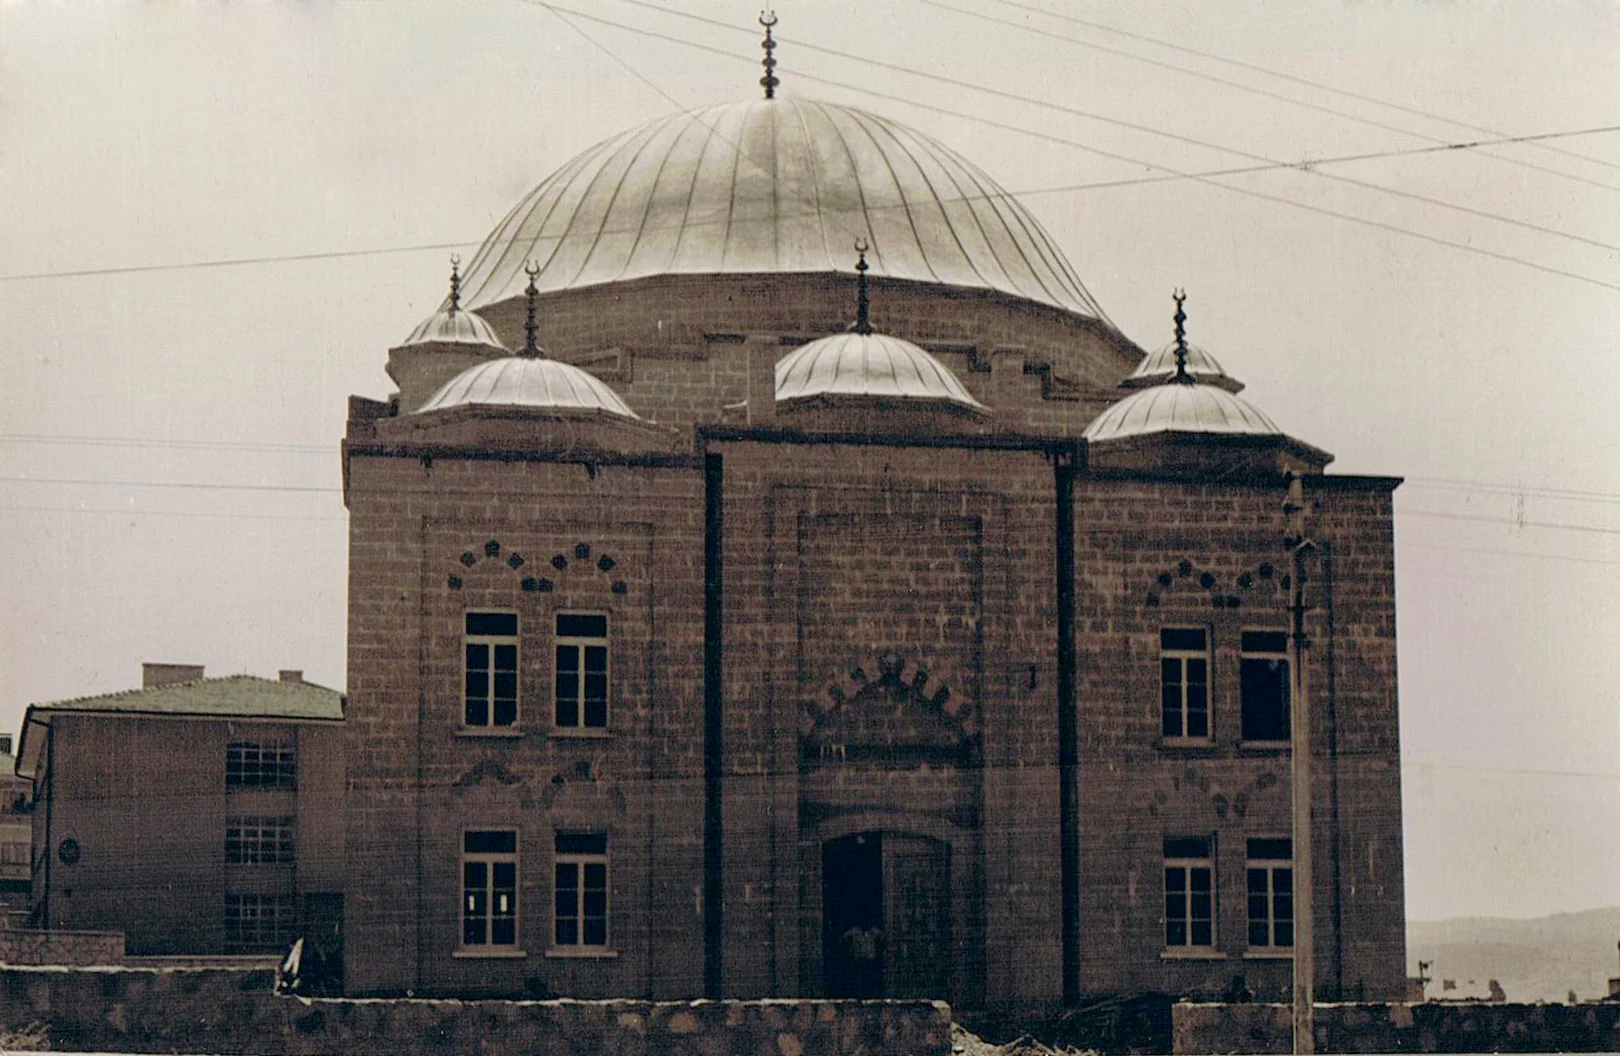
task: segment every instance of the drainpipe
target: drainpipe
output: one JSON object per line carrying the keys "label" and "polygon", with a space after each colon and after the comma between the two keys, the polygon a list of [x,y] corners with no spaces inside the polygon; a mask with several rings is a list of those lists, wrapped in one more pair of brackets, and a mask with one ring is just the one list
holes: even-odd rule
{"label": "drainpipe", "polygon": [[1288,532],[1285,542],[1293,557],[1290,712],[1291,724],[1293,885],[1295,894],[1292,1017],[1294,1053],[1315,1054],[1314,1015],[1314,987],[1315,965],[1314,932],[1315,890],[1313,872],[1312,815],[1312,751],[1310,705],[1306,662],[1309,643],[1305,628],[1306,605],[1304,591],[1306,557],[1317,545],[1304,535],[1308,510],[1300,476],[1290,478],[1284,508]]}
{"label": "drainpipe", "polygon": [[1064,1006],[1077,1006],[1080,998],[1080,934],[1078,742],[1076,689],[1075,620],[1074,482],[1076,474],[1076,451],[1070,450],[1054,454],[1057,636],[1057,717],[1060,811],[1062,991]]}
{"label": "drainpipe", "polygon": [[717,453],[704,454],[705,493],[704,554],[704,867],[703,879],[704,991],[708,998],[718,1000],[722,997],[723,979],[723,639],[722,585],[723,581],[723,458]]}
{"label": "drainpipe", "polygon": [[44,833],[43,864],[44,877],[43,892],[42,921],[44,930],[49,931],[52,927],[51,913],[52,863],[54,856],[53,824],[54,802],[54,722],[46,726],[46,739],[44,752],[46,761],[46,809]]}

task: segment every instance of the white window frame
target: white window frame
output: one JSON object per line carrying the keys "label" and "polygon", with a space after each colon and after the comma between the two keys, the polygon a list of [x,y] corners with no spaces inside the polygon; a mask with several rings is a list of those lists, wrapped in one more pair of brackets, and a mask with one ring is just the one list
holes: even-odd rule
{"label": "white window frame", "polygon": [[[1160,728],[1162,738],[1168,742],[1204,744],[1213,741],[1212,690],[1211,635],[1207,627],[1165,626],[1160,629],[1160,663],[1159,674]],[[1179,668],[1179,733],[1164,732],[1164,698],[1166,687],[1163,668],[1164,661],[1177,661]],[[1189,677],[1189,661],[1201,660],[1204,666],[1203,689],[1203,712],[1205,731],[1201,733],[1189,733],[1189,687],[1192,681]],[[1203,634],[1203,649],[1177,648],[1166,647],[1163,643],[1164,633],[1178,631]]]}
{"label": "white window frame", "polygon": [[[503,827],[463,829],[458,881],[461,903],[457,919],[460,930],[459,950],[477,953],[517,953],[520,949],[521,927],[521,866],[519,854],[521,839],[518,829]],[[511,851],[471,851],[467,849],[468,839],[475,835],[504,835],[510,837]],[[511,916],[512,932],[510,942],[495,942],[494,923],[502,916]],[[495,885],[495,872],[498,865],[511,865],[512,881],[509,892]],[[470,865],[483,865],[483,882],[476,887],[469,883],[466,869]],[[482,920],[483,929],[482,938],[469,940],[467,925],[473,919]],[[510,913],[498,914],[498,896],[504,892],[512,899]],[[473,894],[483,895],[482,913],[474,914]]]}
{"label": "white window frame", "polygon": [[231,789],[262,788],[297,788],[297,752],[293,743],[278,740],[256,741],[243,739],[228,742],[225,765],[226,787]]}
{"label": "white window frame", "polygon": [[298,907],[296,894],[288,892],[250,893],[227,892],[225,898],[225,930],[227,951],[235,953],[256,953],[282,949],[291,941],[298,929]]}
{"label": "white window frame", "polygon": [[[584,610],[567,610],[554,613],[552,720],[555,730],[570,732],[605,732],[609,727],[611,719],[612,652],[610,645],[611,617],[607,612]],[[586,649],[599,646],[603,651],[603,690],[601,723],[587,723],[586,702]],[[575,649],[572,669],[575,690],[572,699],[575,721],[569,724],[562,721],[561,706],[564,702],[562,674],[565,670],[559,654],[565,649]],[[603,619],[604,633],[600,636],[564,635],[560,630],[562,620],[570,617],[590,617]]]}
{"label": "white window frame", "polygon": [[[1245,897],[1248,926],[1247,936],[1250,949],[1260,951],[1290,951],[1293,945],[1293,932],[1297,922],[1296,911],[1298,904],[1293,882],[1293,865],[1291,840],[1287,837],[1250,838],[1246,848]],[[1276,880],[1278,873],[1287,873],[1289,880],[1288,907],[1289,943],[1278,942],[1276,933],[1278,921]],[[1291,843],[1288,856],[1254,854],[1254,844],[1263,840],[1268,841],[1282,840]],[[1264,875],[1265,887],[1261,895],[1264,900],[1264,915],[1258,919],[1254,913],[1254,899],[1253,880],[1256,873]],[[1263,942],[1255,942],[1254,926],[1261,923],[1265,931]]]}
{"label": "white window frame", "polygon": [[[1164,915],[1162,925],[1166,952],[1212,952],[1218,947],[1218,894],[1216,886],[1214,836],[1208,836],[1177,838],[1204,840],[1206,853],[1201,856],[1173,856],[1166,852],[1164,859]],[[1209,906],[1209,943],[1195,942],[1195,922],[1203,919],[1193,916],[1193,876],[1200,871],[1207,874]],[[1170,873],[1174,870],[1183,875],[1180,893],[1180,919],[1185,927],[1184,941],[1177,943],[1171,942],[1170,927],[1171,922],[1170,901],[1173,896]]]}
{"label": "white window frame", "polygon": [[[521,617],[515,610],[495,608],[472,608],[463,611],[462,642],[461,720],[464,730],[504,730],[516,728],[521,710]],[[496,664],[497,649],[508,646],[513,650],[511,716],[508,722],[496,722],[497,699],[496,688],[497,673],[503,671]],[[484,722],[469,721],[470,706],[474,699],[468,688],[468,676],[474,671],[468,656],[470,646],[483,646],[486,650],[486,661],[482,673],[486,680],[486,690],[482,700],[485,711]],[[467,626],[471,616],[511,616],[515,629],[511,634],[475,634],[468,631]]]}
{"label": "white window frame", "polygon": [[[552,950],[565,953],[605,951],[611,947],[612,878],[607,835],[599,832],[558,831],[554,838],[553,877]],[[602,942],[586,942],[586,895],[590,890],[585,881],[588,866],[599,865],[602,869]],[[557,844],[570,837],[585,837],[601,840],[602,851],[598,852],[564,851],[557,849]],[[566,868],[573,868],[576,881],[569,913],[561,913],[564,887],[560,873]],[[573,923],[575,941],[565,941],[560,933],[564,921]]]}
{"label": "white window frame", "polygon": [[[1291,667],[1293,660],[1288,644],[1288,632],[1274,627],[1245,627],[1239,633],[1239,734],[1245,743],[1261,745],[1284,745],[1289,743],[1292,724],[1292,703],[1290,696],[1292,685],[1292,674]],[[1284,728],[1280,737],[1263,739],[1251,738],[1246,735],[1243,722],[1246,709],[1246,693],[1243,676],[1243,666],[1249,660],[1276,661],[1282,665],[1281,694],[1281,705],[1284,712]],[[1282,636],[1284,644],[1281,650],[1251,649],[1243,646],[1243,637],[1252,634],[1274,634]]]}
{"label": "white window frame", "polygon": [[226,820],[225,859],[227,865],[290,865],[296,862],[295,818],[288,815],[229,815]]}

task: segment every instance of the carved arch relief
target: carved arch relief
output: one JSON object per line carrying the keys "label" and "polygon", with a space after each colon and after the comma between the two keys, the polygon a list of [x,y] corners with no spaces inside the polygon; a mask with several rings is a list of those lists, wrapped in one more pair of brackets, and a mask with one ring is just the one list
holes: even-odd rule
{"label": "carved arch relief", "polygon": [[1274,598],[1291,585],[1291,578],[1285,573],[1279,573],[1272,562],[1263,562],[1239,574],[1229,582],[1216,573],[1197,564],[1190,558],[1183,558],[1174,565],[1158,573],[1144,592],[1143,605],[1149,608],[1161,607],[1168,595],[1175,591],[1196,588],[1206,592],[1211,607],[1218,609],[1236,609],[1260,599],[1261,594],[1269,593]]}
{"label": "carved arch relief", "polygon": [[[503,564],[511,573],[521,576],[518,584],[525,593],[549,593],[556,589],[556,581],[548,576],[526,575],[521,571],[530,563],[524,555],[516,551],[506,551],[499,540],[490,539],[479,548],[466,549],[456,561],[465,570]],[[579,541],[568,551],[558,551],[548,561],[554,574],[593,568],[598,574],[609,577],[619,562],[608,553],[594,553],[591,544]],[[464,585],[463,572],[450,572],[447,576],[447,587],[458,592]],[[627,594],[628,588],[625,580],[611,579],[610,590],[615,595]]]}
{"label": "carved arch relief", "polygon": [[857,664],[830,681],[822,694],[801,704],[801,741],[807,760],[836,760],[868,754],[884,755],[907,754],[953,762],[978,741],[979,727],[976,707],[942,682],[935,682],[927,667],[909,662],[896,651],[885,651],[870,664]]}

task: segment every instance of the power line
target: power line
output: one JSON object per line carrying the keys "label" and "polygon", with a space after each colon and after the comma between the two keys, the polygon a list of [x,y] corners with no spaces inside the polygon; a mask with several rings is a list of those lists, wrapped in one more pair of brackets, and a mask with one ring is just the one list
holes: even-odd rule
{"label": "power line", "polygon": [[[1220,63],[1416,116],[1491,135],[1505,135],[1493,129],[1301,77],[1156,38],[1012,0],[991,0],[1005,6],[1037,13],[1104,32],[1139,40]],[[1581,178],[1568,173],[1497,155],[1490,155],[1500,160],[1604,187],[1610,186]],[[1541,148],[1576,159],[1610,168],[1620,168],[1617,164],[1575,152],[1554,148]],[[1347,118],[1378,124],[1352,115],[1344,114]],[[1421,133],[1403,129],[1393,129],[1422,137]],[[1212,75],[1194,73],[1212,79]]]}
{"label": "power line", "polygon": [[232,519],[262,521],[315,521],[337,523],[344,523],[347,518],[307,515],[248,514],[233,513],[157,510],[66,507],[0,504],[0,511],[35,512],[98,515],[118,517],[171,517],[213,519]]}
{"label": "power line", "polygon": [[1620,528],[1602,526],[1525,520],[1511,517],[1496,517],[1481,515],[1448,513],[1437,511],[1415,510],[1395,510],[1395,517],[1413,517],[1511,525],[1511,526],[1585,532],[1608,535],[1620,535]]}
{"label": "power line", "polygon": [[[1161,175],[1010,190],[1004,194],[1017,198],[1241,175],[1452,151],[1474,150],[1482,146],[1584,136],[1620,131],[1620,125],[1531,134],[1498,140],[1445,143],[1438,145],[1205,170],[1191,173],[1167,172]],[[451,249],[481,248],[481,243],[463,242],[334,251],[315,251],[294,254],[208,260],[0,275],[0,282],[96,277],[166,271],[204,269],[272,263],[300,262]],[[989,200],[1000,196],[990,194],[961,194],[940,197],[941,202],[967,202]],[[868,211],[904,209],[904,205],[868,204]],[[865,90],[804,74],[798,76],[858,91]],[[698,227],[723,221],[687,221],[686,227]],[[632,228],[603,228],[604,234],[625,233]],[[642,226],[643,230],[675,225],[671,222],[661,225]],[[1035,135],[1011,125],[996,126]],[[523,0],[541,6],[539,0]],[[809,212],[783,215],[813,215]]]}
{"label": "power line", "polygon": [[263,485],[211,482],[180,482],[137,480],[105,480],[74,478],[38,478],[11,476],[0,476],[0,482],[57,485],[82,485],[124,487],[148,487],[205,490],[231,490],[316,493],[339,493],[343,489],[336,487],[286,485]]}
{"label": "power line", "polygon": [[[1620,246],[1542,225],[1365,180],[1316,170],[1308,165],[1284,165],[1275,158],[1164,130],[1159,128],[959,79],[785,37],[781,40],[796,47],[973,91],[1131,130],[1300,172],[1341,183],[1435,206],[1612,251],[1620,251]],[[626,4],[662,12],[705,24],[739,32],[746,32],[721,21],[664,8],[643,0],[619,0]],[[550,10],[558,10],[551,5],[541,3]]]}
{"label": "power line", "polygon": [[[1376,121],[1345,110],[1338,110],[1318,104],[1289,96],[1284,96],[1278,92],[1265,91],[1264,87],[1256,87],[1226,78],[1221,78],[1201,70],[1192,70],[1186,66],[1179,66],[1175,63],[1161,62],[1155,58],[1150,58],[1130,52],[1126,52],[1089,40],[1083,40],[1078,37],[1065,36],[1059,32],[1054,32],[1049,29],[1040,29],[988,15],[983,15],[977,11],[968,11],[941,3],[936,0],[916,0],[928,5],[971,18],[976,18],[1003,26],[1029,32],[1033,32],[1044,39],[1056,38],[1085,48],[1107,53],[1152,66],[1157,66],[1163,70],[1173,70],[1184,75],[1211,81],[1216,84],[1224,84],[1239,91],[1250,92],[1256,96],[1262,96],[1299,107],[1321,113],[1328,113],[1343,120],[1354,121],[1360,125],[1368,125],[1384,131],[1390,131],[1419,139],[1426,139],[1431,143],[1443,143],[1443,139],[1398,125],[1389,125],[1383,121]],[[1529,168],[1550,175],[1579,183],[1583,183],[1610,191],[1620,191],[1620,187],[1600,180],[1592,180],[1558,168],[1550,168],[1545,165],[1539,165],[1509,155],[1487,152],[1483,156],[1506,165],[1517,165],[1521,168]],[[1094,28],[1100,28],[1097,24],[1063,15],[1057,15],[1051,11],[1042,11],[1043,15],[1062,19]],[[1459,121],[1452,121],[1453,125],[1457,125],[1494,136],[1507,136],[1507,133],[1499,133],[1470,125],[1464,125]],[[1609,163],[1569,151],[1556,151],[1560,154],[1565,154],[1602,165],[1609,165]],[[1191,52],[1205,58],[1214,58],[1219,62],[1232,62],[1216,56],[1203,52]],[[1152,40],[1157,44],[1174,49],[1175,45],[1160,40]],[[1040,8],[1028,8],[1024,5],[1013,4],[1008,6],[1018,6],[1027,10],[1040,11]],[[1138,37],[1140,34],[1124,34],[1124,36]],[[993,2],[1002,3],[1007,0],[993,0]],[[1272,76],[1286,76],[1274,72]],[[1140,39],[1151,40],[1150,37],[1140,37]],[[1435,118],[1435,120],[1448,120],[1448,118]],[[1111,32],[1124,32],[1122,31],[1107,31]],[[1179,50],[1192,50],[1190,49],[1175,49]],[[1243,62],[1235,64],[1241,66]]]}
{"label": "power line", "polygon": [[[875,90],[870,88],[791,70],[802,79],[834,86],[872,97],[888,99],[906,105],[1060,144],[1100,156],[1169,173],[1232,193],[1259,199],[1393,233],[1453,249],[1475,254],[1620,292],[1620,285],[1522,258],[1420,232],[1401,226],[1313,205],[1277,195],[1224,183],[1166,165],[1093,147],[1073,140]],[[574,16],[637,34],[732,58],[738,57],[721,49],[568,9]]]}
{"label": "power line", "polygon": [[167,440],[152,438],[112,437],[71,434],[38,434],[0,433],[0,443],[77,445],[84,446],[136,447],[183,450],[209,450],[269,453],[302,453],[328,455],[339,453],[339,445],[336,441],[327,445],[196,440]]}

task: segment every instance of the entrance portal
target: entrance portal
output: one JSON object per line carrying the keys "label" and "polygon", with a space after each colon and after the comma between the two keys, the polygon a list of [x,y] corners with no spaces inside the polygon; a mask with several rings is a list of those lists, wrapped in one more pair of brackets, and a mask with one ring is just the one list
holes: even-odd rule
{"label": "entrance portal", "polygon": [[927,837],[871,831],[827,841],[823,846],[823,969],[827,998],[948,998],[950,975],[950,857],[948,844]]}

